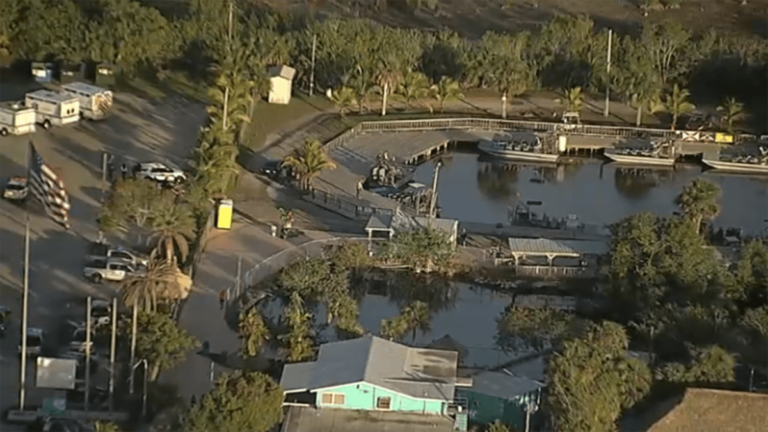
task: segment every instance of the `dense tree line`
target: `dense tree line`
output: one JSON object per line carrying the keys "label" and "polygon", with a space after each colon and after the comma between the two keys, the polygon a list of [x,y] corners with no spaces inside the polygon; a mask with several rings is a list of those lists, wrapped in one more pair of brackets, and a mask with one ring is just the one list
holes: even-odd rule
{"label": "dense tree line", "polygon": [[25,60],[61,59],[69,61],[93,60],[115,63],[128,72],[147,67],[155,69],[182,64],[200,74],[207,73],[212,63],[221,65],[227,56],[240,69],[228,79],[237,79],[242,90],[259,96],[269,90],[265,78],[266,66],[288,63],[297,67],[299,87],[309,88],[313,40],[316,36],[315,85],[319,89],[347,87],[361,108],[373,94],[383,98],[393,95],[411,101],[429,87],[428,83],[454,82],[465,88],[488,87],[509,98],[540,88],[579,88],[602,91],[609,85],[614,95],[652,113],[660,106],[661,96],[676,84],[681,88],[690,88],[695,98],[719,103],[731,95],[757,107],[765,106],[767,84],[768,43],[762,38],[714,32],[695,35],[673,21],[645,25],[639,35],[614,37],[611,75],[606,74],[608,32],[584,17],[558,16],[535,32],[502,33],[488,32],[478,40],[468,40],[449,30],[434,32],[386,27],[367,20],[333,18],[314,20],[308,15],[286,15],[258,7],[249,2],[235,1],[231,34],[229,30],[228,1],[190,0],[171,12],[128,0],[101,0],[94,2],[75,2],[71,0],[5,0],[0,7],[0,55]]}
{"label": "dense tree line", "polygon": [[[613,430],[622,411],[649,396],[659,396],[688,385],[731,388],[734,384],[736,361],[762,369],[768,360],[768,245],[763,238],[744,242],[736,257],[723,257],[712,244],[713,236],[703,227],[719,213],[720,190],[715,183],[695,179],[675,200],[680,209],[680,216],[660,217],[651,213],[634,214],[612,225],[610,246],[599,282],[602,308],[587,317],[548,308],[536,309],[510,307],[499,317],[497,342],[503,349],[512,350],[524,347],[540,350],[547,348],[555,350],[548,362],[549,393],[547,408],[555,424],[567,430],[580,431]],[[647,363],[627,359],[626,352],[629,348],[648,353]],[[597,327],[592,320],[607,320]]]}

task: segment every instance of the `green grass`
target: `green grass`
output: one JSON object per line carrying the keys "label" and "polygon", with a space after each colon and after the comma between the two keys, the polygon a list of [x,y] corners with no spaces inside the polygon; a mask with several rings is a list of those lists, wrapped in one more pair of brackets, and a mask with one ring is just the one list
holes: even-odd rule
{"label": "green grass", "polygon": [[201,103],[208,103],[207,92],[208,87],[205,83],[192,81],[184,72],[171,71],[163,73],[160,77],[149,74],[139,74],[133,77],[119,77],[117,81],[117,90],[132,93],[146,99],[157,101],[164,99],[175,94],[194,100]]}
{"label": "green grass", "polygon": [[255,107],[251,121],[244,136],[244,145],[254,150],[258,150],[263,147],[269,135],[294,124],[298,127],[302,126],[300,120],[312,114],[321,114],[333,106],[324,95],[316,95],[312,97],[302,94],[294,93],[290,103],[286,105],[269,104],[261,100]]}

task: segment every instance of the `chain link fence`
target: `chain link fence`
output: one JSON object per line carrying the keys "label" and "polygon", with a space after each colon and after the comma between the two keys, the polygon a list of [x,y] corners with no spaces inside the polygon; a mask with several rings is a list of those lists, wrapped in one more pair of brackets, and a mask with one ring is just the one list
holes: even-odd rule
{"label": "chain link fence", "polygon": [[239,299],[251,287],[255,286],[278,272],[282,269],[290,265],[300,259],[307,259],[323,257],[328,246],[340,244],[346,242],[367,242],[370,240],[366,237],[334,237],[330,238],[313,240],[306,243],[283,250],[267,258],[243,274],[235,284],[227,289],[227,300],[232,301]]}

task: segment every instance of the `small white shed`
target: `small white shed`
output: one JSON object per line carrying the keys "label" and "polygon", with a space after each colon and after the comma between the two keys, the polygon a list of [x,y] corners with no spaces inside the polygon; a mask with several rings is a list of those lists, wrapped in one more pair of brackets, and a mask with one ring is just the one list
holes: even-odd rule
{"label": "small white shed", "polygon": [[288,104],[290,101],[292,93],[292,82],[295,76],[296,70],[288,66],[277,66],[269,69],[269,73],[271,86],[268,98],[268,102],[274,104]]}

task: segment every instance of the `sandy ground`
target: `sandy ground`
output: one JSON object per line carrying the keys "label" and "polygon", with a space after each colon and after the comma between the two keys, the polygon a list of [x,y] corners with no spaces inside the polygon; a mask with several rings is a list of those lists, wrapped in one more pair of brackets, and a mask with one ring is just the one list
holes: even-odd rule
{"label": "sandy ground", "polygon": [[[63,179],[70,195],[72,230],[68,233],[44,215],[36,202],[29,206],[30,230],[30,294],[29,325],[44,328],[54,336],[62,320],[84,316],[84,298],[88,295],[105,298],[112,297],[114,286],[90,284],[81,277],[83,258],[88,242],[96,238],[97,229],[95,221],[102,193],[101,164],[103,152],[111,152],[119,160],[148,161],[156,160],[182,164],[195,144],[198,131],[205,116],[204,108],[176,96],[153,105],[130,94],[117,94],[113,115],[100,123],[82,122],[78,125],[39,131],[29,136],[0,138],[0,171],[3,183],[7,177],[26,174],[28,141],[32,141],[43,158]],[[13,309],[15,318],[1,346],[3,378],[0,382],[0,398],[3,411],[16,403],[18,387],[18,357],[15,350],[20,340],[21,294],[22,288],[25,208],[3,201],[0,205],[0,303]],[[31,392],[29,402],[35,404],[35,395]],[[14,92],[12,88],[6,95]]]}

